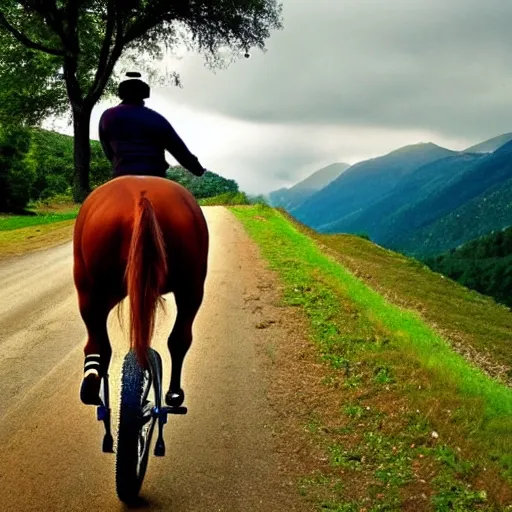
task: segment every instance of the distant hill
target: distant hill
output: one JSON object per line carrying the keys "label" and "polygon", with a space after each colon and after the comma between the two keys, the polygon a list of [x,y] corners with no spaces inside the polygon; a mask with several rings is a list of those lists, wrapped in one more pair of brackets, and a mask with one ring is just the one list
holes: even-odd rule
{"label": "distant hill", "polygon": [[180,184],[189,190],[193,194],[196,199],[203,199],[217,196],[221,194],[231,193],[235,193],[239,192],[239,188],[238,183],[234,180],[225,178],[213,172],[209,171],[199,178],[180,166],[172,166],[166,172],[167,178]]}
{"label": "distant hill", "polygon": [[347,163],[334,163],[315,172],[300,182],[289,188],[282,188],[269,194],[269,199],[272,206],[276,206],[282,207],[290,211],[297,207],[311,195],[325,187],[333,180],[350,167]]}
{"label": "distant hill", "polygon": [[439,256],[426,259],[425,263],[433,270],[448,276],[465,286],[479,292],[493,297],[498,301],[512,307],[512,227],[471,241],[457,249],[448,252]]}
{"label": "distant hill", "polygon": [[463,151],[467,153],[488,153],[493,152],[505,144],[512,140],[512,132],[495,137],[483,142],[470,147]]}
{"label": "distant hill", "polygon": [[320,190],[326,186],[351,166],[345,163],[334,163],[315,172],[289,189],[290,190],[300,190],[304,189],[309,190]]}
{"label": "distant hill", "polygon": [[430,143],[422,143],[401,148],[384,156],[361,162],[352,166],[324,188],[310,197],[293,211],[293,215],[306,224],[319,230],[332,232],[331,228],[335,223],[346,222],[389,194],[404,178],[426,164],[448,157],[457,153]]}

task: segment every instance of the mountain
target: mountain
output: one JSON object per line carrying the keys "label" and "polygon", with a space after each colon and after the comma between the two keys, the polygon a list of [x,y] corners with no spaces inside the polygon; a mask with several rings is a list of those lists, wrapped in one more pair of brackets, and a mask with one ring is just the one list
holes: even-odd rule
{"label": "mountain", "polygon": [[490,139],[466,149],[464,152],[469,153],[490,153],[495,151],[499,148],[507,143],[512,140],[512,133],[508,133]]}
{"label": "mountain", "polygon": [[350,167],[347,163],[334,163],[315,172],[300,182],[289,188],[282,188],[269,194],[269,199],[272,206],[280,206],[290,211],[297,207],[310,196],[325,187],[333,180]]}
{"label": "mountain", "polygon": [[430,143],[422,143],[401,148],[386,155],[358,163],[349,168],[324,188],[311,196],[293,211],[293,215],[306,224],[322,231],[330,231],[333,224],[345,221],[358,215],[366,208],[382,199],[396,187],[400,181],[420,167],[440,159],[448,157],[457,153]]}
{"label": "mountain", "polygon": [[494,230],[507,228],[512,225],[512,178],[505,182],[491,188],[484,193],[427,226],[408,233],[404,233],[401,237],[390,243],[403,252],[420,257],[426,255],[439,254],[459,246],[474,238],[486,235]]}
{"label": "mountain", "polygon": [[408,208],[396,213],[393,220],[394,224],[393,232],[382,237],[379,243],[398,250],[417,255],[438,253],[455,247],[467,241],[496,229],[502,229],[512,224],[512,140],[493,153],[488,154],[471,166],[455,180],[448,185]]}
{"label": "mountain", "polygon": [[334,163],[315,172],[289,189],[290,190],[320,190],[326,186],[351,166],[345,163]]}
{"label": "mountain", "polygon": [[472,167],[486,157],[482,154],[466,153],[457,153],[420,167],[404,177],[394,188],[381,199],[363,210],[359,213],[340,220],[330,225],[326,231],[333,233],[339,232],[358,233],[363,232],[367,234],[378,243],[395,231],[403,228],[399,221],[401,212],[407,220],[408,214],[414,204],[420,203],[444,187],[448,186],[455,181]]}

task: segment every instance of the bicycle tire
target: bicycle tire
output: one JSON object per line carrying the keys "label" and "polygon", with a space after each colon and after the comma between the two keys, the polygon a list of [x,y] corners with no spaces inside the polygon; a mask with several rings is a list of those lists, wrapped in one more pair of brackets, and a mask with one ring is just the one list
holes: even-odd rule
{"label": "bicycle tire", "polygon": [[[119,499],[126,503],[136,500],[138,496],[146,473],[152,436],[157,419],[149,414],[150,402],[146,401],[153,385],[151,373],[141,367],[134,352],[130,351],[125,357],[122,370],[121,400],[116,459],[116,489]],[[149,349],[149,356],[153,362],[156,358],[153,350]],[[143,430],[145,435],[141,438]]]}

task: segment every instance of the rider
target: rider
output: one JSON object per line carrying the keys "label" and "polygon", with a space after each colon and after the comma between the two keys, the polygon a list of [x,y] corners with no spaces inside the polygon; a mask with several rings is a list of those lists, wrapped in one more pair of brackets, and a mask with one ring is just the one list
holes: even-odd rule
{"label": "rider", "polygon": [[123,102],[117,106],[106,110],[101,117],[99,125],[99,137],[104,151],[107,157],[113,164],[113,176],[134,175],[147,175],[165,177],[165,172],[169,167],[165,158],[165,150],[169,151],[182,166],[197,176],[202,176],[206,171],[199,162],[196,156],[192,154],[171,125],[163,116],[145,106],[144,100],[150,96],[150,86],[140,79],[140,73],[131,72],[127,74],[128,79],[121,82],[118,89],[118,95]]}

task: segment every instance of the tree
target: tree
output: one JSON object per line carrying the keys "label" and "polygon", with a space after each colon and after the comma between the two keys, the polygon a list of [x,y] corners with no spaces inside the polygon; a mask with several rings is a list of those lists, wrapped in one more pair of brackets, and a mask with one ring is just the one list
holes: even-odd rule
{"label": "tree", "polygon": [[189,190],[198,199],[213,197],[225,193],[235,193],[239,191],[238,185],[235,180],[225,178],[215,173],[208,171],[200,178],[193,175],[189,172],[179,166],[174,166],[169,168],[166,174],[167,178],[179,183]]}
{"label": "tree", "polygon": [[123,54],[142,52],[152,58],[162,58],[164,48],[173,49],[180,44],[205,55],[209,64],[215,67],[226,61],[226,55],[241,55],[253,47],[264,49],[271,30],[281,28],[281,5],[278,0],[0,0],[0,72],[0,80],[5,84],[0,100],[7,109],[2,116],[12,119],[17,117],[28,123],[37,122],[50,113],[59,112],[69,104],[73,119],[75,176],[74,197],[82,201],[89,191],[90,137],[90,120],[92,109],[104,93],[112,89],[114,68]]}
{"label": "tree", "polygon": [[27,130],[19,127],[8,126],[0,128],[0,211],[22,211],[26,205],[30,198],[30,190],[33,178],[24,161],[30,145],[30,135]]}

